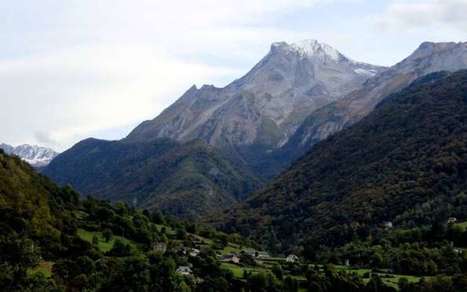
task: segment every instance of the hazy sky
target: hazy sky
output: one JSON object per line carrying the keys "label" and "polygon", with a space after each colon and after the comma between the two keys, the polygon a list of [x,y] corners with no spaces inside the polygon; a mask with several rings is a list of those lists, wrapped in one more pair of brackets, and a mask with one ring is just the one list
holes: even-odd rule
{"label": "hazy sky", "polygon": [[326,42],[353,59],[381,65],[392,65],[408,55],[423,41],[467,41],[467,0],[281,0],[166,0],[16,0],[0,2],[0,141],[12,144],[28,143],[46,145],[61,151],[86,137],[118,139],[143,120],[153,118],[192,85],[213,84],[220,87],[244,74],[268,52],[270,44],[275,41],[295,41],[311,38]]}

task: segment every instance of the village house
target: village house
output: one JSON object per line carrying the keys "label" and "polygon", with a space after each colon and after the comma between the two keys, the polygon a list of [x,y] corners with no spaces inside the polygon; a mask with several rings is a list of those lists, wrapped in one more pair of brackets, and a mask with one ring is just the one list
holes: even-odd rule
{"label": "village house", "polygon": [[256,253],[256,257],[259,259],[266,259],[270,258],[270,256],[267,252],[263,251],[259,251],[257,252]]}
{"label": "village house", "polygon": [[160,252],[158,253],[164,254],[166,252],[167,248],[167,244],[162,242],[160,242],[155,244],[154,243],[153,250],[156,252]]}
{"label": "village house", "polygon": [[384,222],[383,225],[385,229],[392,229],[393,227],[393,223],[390,221],[386,221],[388,222]]}
{"label": "village house", "polygon": [[193,248],[189,251],[189,254],[191,257],[195,257],[199,255],[200,251],[199,249]]}
{"label": "village house", "polygon": [[237,255],[233,254],[230,254],[222,256],[220,260],[223,262],[229,262],[233,263],[238,264],[240,263],[240,259]]}
{"label": "village house", "polygon": [[450,217],[449,219],[448,217],[447,223],[449,224],[453,224],[457,222],[457,218],[455,217]]}
{"label": "village house", "polygon": [[192,275],[192,271],[190,267],[188,266],[181,266],[177,268],[176,271],[177,274],[185,276],[190,276]]}
{"label": "village house", "polygon": [[287,256],[286,261],[286,262],[290,263],[294,263],[298,261],[299,260],[298,256],[294,255],[295,254],[291,254]]}
{"label": "village house", "polygon": [[241,252],[250,256],[254,258],[262,259],[266,259],[271,257],[270,256],[267,252],[263,251],[258,251],[254,249],[250,248],[245,248],[244,250],[243,248]]}

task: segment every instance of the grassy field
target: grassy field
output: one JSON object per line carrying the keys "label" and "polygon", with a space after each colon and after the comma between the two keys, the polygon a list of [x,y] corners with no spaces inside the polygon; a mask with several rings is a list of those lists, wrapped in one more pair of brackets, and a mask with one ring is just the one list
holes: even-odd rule
{"label": "grassy field", "polygon": [[453,225],[461,227],[464,231],[465,230],[467,229],[467,220],[466,222],[462,222],[456,223]]}
{"label": "grassy field", "polygon": [[241,252],[241,249],[239,247],[232,244],[228,244],[221,252],[223,254],[237,253],[237,254]]}
{"label": "grassy field", "polygon": [[159,232],[164,228],[165,228],[167,236],[168,235],[174,235],[176,234],[175,229],[174,231],[171,227],[163,225],[157,224],[156,225],[156,226]]}
{"label": "grassy field", "polygon": [[98,244],[97,245],[98,249],[102,252],[106,252],[112,249],[113,246],[116,240],[118,239],[127,244],[129,244],[133,247],[135,247],[134,243],[123,237],[119,236],[113,236],[113,238],[108,242],[106,242],[102,234],[102,232],[95,232],[89,231],[82,229],[78,229],[77,233],[80,238],[91,243],[92,243],[94,236],[97,236],[98,240]]}
{"label": "grassy field", "polygon": [[229,263],[222,263],[221,266],[222,268],[227,269],[233,272],[234,277],[239,278],[243,278],[244,272],[247,271],[253,273],[251,274],[262,272],[267,271],[267,270],[261,267],[243,267],[235,264]]}
{"label": "grassy field", "polygon": [[388,285],[393,287],[397,289],[399,289],[398,284],[400,280],[400,279],[405,278],[410,283],[415,283],[419,281],[420,279],[420,277],[413,276],[407,275],[380,275],[383,281],[384,282]]}
{"label": "grassy field", "polygon": [[50,278],[52,275],[52,268],[54,263],[53,262],[45,261],[41,261],[39,264],[39,265],[34,268],[29,270],[28,272],[31,276],[33,274],[42,273],[46,278]]}
{"label": "grassy field", "polygon": [[[399,281],[403,278],[407,279],[408,282],[413,283],[417,282],[422,278],[417,276],[405,275],[394,274],[384,273],[375,273],[378,274],[385,283],[397,289],[398,289],[398,285]],[[371,269],[367,269],[353,268],[345,266],[335,266],[338,271],[344,271],[357,274],[358,275],[362,277],[366,274],[370,275],[372,273]],[[368,277],[363,279],[365,280],[363,281],[367,282],[371,279]]]}

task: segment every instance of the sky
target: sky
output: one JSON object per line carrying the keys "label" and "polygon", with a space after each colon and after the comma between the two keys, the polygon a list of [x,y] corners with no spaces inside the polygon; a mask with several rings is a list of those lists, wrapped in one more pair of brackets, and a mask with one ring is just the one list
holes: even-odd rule
{"label": "sky", "polygon": [[66,0],[16,0],[0,2],[0,141],[14,145],[26,143],[43,145],[62,151],[85,138],[120,139],[141,122],[155,117],[193,85],[213,84],[220,87],[242,76],[269,51],[271,43],[278,41],[292,42],[310,38],[327,43],[352,59],[379,65],[393,65],[407,56],[423,41],[467,41],[467,0],[210,0]]}

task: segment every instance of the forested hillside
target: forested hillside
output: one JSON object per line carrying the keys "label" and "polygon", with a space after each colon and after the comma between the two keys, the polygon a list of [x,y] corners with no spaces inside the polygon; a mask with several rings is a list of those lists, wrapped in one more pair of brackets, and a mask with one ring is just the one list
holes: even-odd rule
{"label": "forested hillside", "polygon": [[134,206],[151,209],[162,209],[166,213],[183,217],[193,218],[208,211],[219,210],[230,206],[247,193],[256,189],[261,185],[261,181],[239,165],[234,164],[220,151],[199,140],[192,141],[188,143],[181,143],[165,139],[148,142],[106,141],[94,139],[87,139],[61,154],[43,172],[60,184],[70,184],[82,193],[104,199],[115,201],[125,201]]}
{"label": "forested hillside", "polygon": [[387,98],[367,117],[360,122],[316,145],[312,150],[266,188],[252,197],[243,205],[225,214],[226,218],[222,225],[225,230],[241,232],[279,250],[303,247],[313,250],[321,246],[340,246],[357,238],[366,239],[385,221],[399,227],[411,227],[446,222],[448,217],[467,218],[466,204],[467,176],[467,71],[460,71],[451,75],[447,73],[435,73],[419,79],[407,88]]}
{"label": "forested hillside", "polygon": [[[237,281],[229,270],[221,267],[215,251],[220,252],[229,245],[230,249],[236,246],[255,246],[237,236],[228,236],[209,228],[205,228],[192,224],[172,221],[163,217],[160,213],[137,210],[120,203],[113,206],[106,202],[90,198],[80,201],[78,193],[69,188],[59,188],[45,177],[38,174],[27,164],[16,157],[11,157],[0,151],[0,291],[188,291],[200,289],[196,291],[227,291],[247,288],[251,284]],[[180,273],[180,267],[188,267],[189,273]]]}

